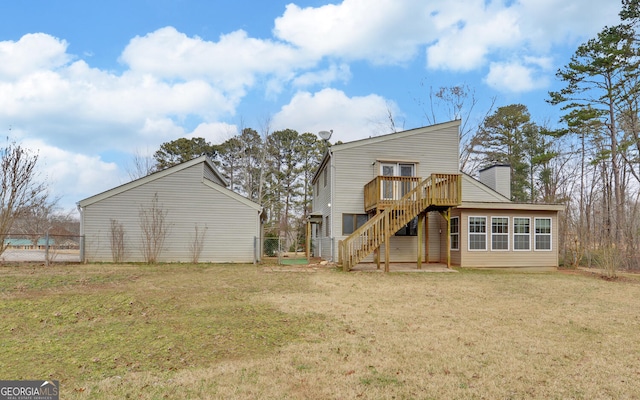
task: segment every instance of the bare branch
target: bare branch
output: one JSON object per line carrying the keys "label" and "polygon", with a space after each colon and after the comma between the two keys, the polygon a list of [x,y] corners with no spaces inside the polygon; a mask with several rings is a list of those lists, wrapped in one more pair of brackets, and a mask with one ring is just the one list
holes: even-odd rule
{"label": "bare branch", "polygon": [[141,206],[139,212],[139,219],[142,238],[142,251],[145,261],[150,264],[157,262],[167,236],[169,228],[167,224],[166,217],[168,211],[165,211],[160,203],[156,192],[148,208]]}

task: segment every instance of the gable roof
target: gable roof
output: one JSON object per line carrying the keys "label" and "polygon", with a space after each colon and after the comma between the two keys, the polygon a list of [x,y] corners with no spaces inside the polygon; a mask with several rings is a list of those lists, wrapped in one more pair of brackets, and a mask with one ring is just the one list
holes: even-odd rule
{"label": "gable roof", "polygon": [[198,164],[203,163],[205,168],[211,169],[216,176],[223,182],[225,186],[229,184],[215,167],[213,163],[209,157],[205,155],[154,173],[103,192],[82,200],[77,203],[80,207],[85,207],[94,203],[140,186],[191,167]]}
{"label": "gable roof", "polygon": [[[478,180],[472,177],[465,173],[462,173],[462,179],[463,185],[469,185],[486,196],[491,199],[491,201],[507,203],[511,202],[511,200]],[[462,194],[463,199],[463,203],[471,202],[476,201],[481,201],[483,200],[466,198],[465,194],[469,191],[463,189]]]}
{"label": "gable roof", "polygon": [[384,142],[389,140],[398,139],[411,136],[429,133],[434,131],[451,127],[459,127],[461,123],[460,119],[413,129],[398,132],[394,132],[387,134],[357,140],[345,143],[337,144],[330,146],[325,153],[322,160],[312,178],[312,184],[314,184],[318,178],[320,173],[331,156],[331,154],[344,150],[376,143]]}

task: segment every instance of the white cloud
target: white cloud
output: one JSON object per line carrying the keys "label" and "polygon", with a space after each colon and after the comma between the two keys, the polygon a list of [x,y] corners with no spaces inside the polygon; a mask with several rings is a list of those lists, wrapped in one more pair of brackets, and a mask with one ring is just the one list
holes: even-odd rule
{"label": "white cloud", "polygon": [[284,14],[275,21],[274,35],[320,57],[328,55],[350,60],[366,59],[376,63],[388,63],[393,64],[406,62],[415,56],[420,45],[433,40],[435,31],[429,21],[430,14],[445,1],[401,0],[379,0],[373,3],[368,0],[345,0],[338,4],[330,4],[315,8],[301,8],[293,3],[288,5]]}
{"label": "white cloud", "polygon": [[21,39],[16,42],[10,41],[0,41],[0,79],[13,78],[40,71],[52,69],[65,65],[71,57],[65,53],[68,45],[64,40],[60,40],[43,33],[25,34]]}
{"label": "white cloud", "polygon": [[19,143],[26,148],[32,149],[38,156],[38,169],[40,176],[51,190],[52,198],[60,198],[60,206],[67,211],[75,207],[75,203],[80,200],[124,183],[128,180],[115,163],[102,161],[99,156],[90,156],[61,149],[37,140],[24,140]]}
{"label": "white cloud", "polygon": [[[456,16],[465,18],[450,24],[438,41],[427,49],[427,66],[436,69],[448,69],[464,71],[475,69],[483,65],[491,52],[497,49],[507,49],[512,48],[520,42],[522,34],[517,23],[518,17],[514,11],[509,9],[498,10],[494,7],[484,8],[473,5]],[[436,19],[451,19],[450,15],[442,14],[437,16]]]}
{"label": "white cloud", "polygon": [[233,98],[242,97],[246,88],[253,85],[257,74],[286,75],[292,69],[313,65],[315,61],[287,44],[251,38],[242,30],[223,35],[218,42],[210,42],[197,37],[189,37],[172,27],[166,27],[141,37],[132,39],[122,54],[121,59],[131,70],[139,74],[150,74],[160,79],[170,79],[204,80],[219,88]]}
{"label": "white cloud", "polygon": [[341,65],[332,64],[329,68],[321,71],[315,71],[301,74],[293,80],[293,85],[297,87],[306,87],[320,84],[321,85],[327,85],[336,81],[347,82],[351,77],[351,72],[348,64],[339,64]]}
{"label": "white cloud", "polygon": [[302,133],[308,132],[316,133],[322,130],[335,130],[331,142],[340,141],[346,142],[384,133],[391,133],[391,128],[382,126],[386,123],[388,108],[393,112],[397,112],[395,105],[376,95],[357,97],[348,97],[344,92],[334,89],[324,89],[316,93],[304,92],[297,93],[287,105],[283,106],[281,111],[273,117],[273,124],[274,130],[290,128]]}
{"label": "white cloud", "polygon": [[219,144],[236,135],[239,133],[237,126],[225,123],[201,123],[192,132],[184,137],[189,138],[200,137],[213,144]]}
{"label": "white cloud", "polygon": [[596,35],[604,25],[616,25],[619,21],[618,13],[621,5],[620,1],[585,0],[579,1],[549,0],[519,0],[514,7],[520,15],[520,23],[530,46],[537,51],[546,52],[552,45],[565,44],[574,45]]}
{"label": "white cloud", "polygon": [[547,78],[538,76],[538,72],[534,67],[528,66],[518,63],[496,63],[490,63],[489,72],[485,80],[488,85],[501,92],[514,92],[512,93],[524,92],[546,87],[549,83]]}
{"label": "white cloud", "polygon": [[[329,57],[344,60],[366,60],[376,64],[402,64],[413,60],[421,49],[425,49],[427,67],[431,69],[459,71],[469,71],[485,68],[492,62],[504,63],[519,59],[521,63],[531,63],[527,58],[549,59],[554,46],[575,46],[575,41],[592,37],[603,25],[617,23],[618,3],[587,0],[580,2],[568,2],[564,0],[526,0],[512,1],[490,0],[458,0],[454,2],[442,0],[380,0],[373,3],[366,0],[344,0],[337,4],[303,8],[295,4],[289,4],[284,14],[275,20],[274,35],[279,39],[291,43],[306,52],[314,54],[316,58]],[[313,75],[295,78],[294,83],[323,82],[323,78]]]}

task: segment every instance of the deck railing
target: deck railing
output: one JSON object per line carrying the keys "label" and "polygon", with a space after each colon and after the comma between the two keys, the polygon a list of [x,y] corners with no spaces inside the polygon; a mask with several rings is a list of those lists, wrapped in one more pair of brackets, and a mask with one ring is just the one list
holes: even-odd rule
{"label": "deck railing", "polygon": [[399,177],[379,177],[368,183],[365,187],[365,197],[370,193],[369,200],[365,199],[365,207],[374,198],[371,187],[376,187],[375,193],[381,193],[384,181],[415,186],[399,199],[395,200],[384,200],[384,193],[377,197],[378,203],[385,201],[384,212],[375,215],[348,237],[341,242],[342,249],[340,261],[343,265],[343,269],[347,271],[388,240],[388,238],[414,218],[430,207],[449,207],[459,205],[461,201],[461,176],[457,174],[433,174],[421,182],[414,184],[415,179],[389,179]]}
{"label": "deck railing", "polygon": [[365,185],[364,190],[364,207],[366,212],[375,209],[381,209],[402,198],[407,193],[415,188],[421,181],[421,177],[386,176],[378,176]]}

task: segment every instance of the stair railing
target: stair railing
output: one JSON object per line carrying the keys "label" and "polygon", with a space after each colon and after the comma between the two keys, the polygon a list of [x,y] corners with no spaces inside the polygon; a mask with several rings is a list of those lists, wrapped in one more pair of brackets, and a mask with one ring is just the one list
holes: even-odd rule
{"label": "stair railing", "polygon": [[460,204],[461,196],[460,174],[433,174],[418,184],[418,185],[380,213],[375,215],[341,242],[341,262],[344,270],[348,271],[373,251],[388,241],[389,237],[430,206],[451,206]]}

